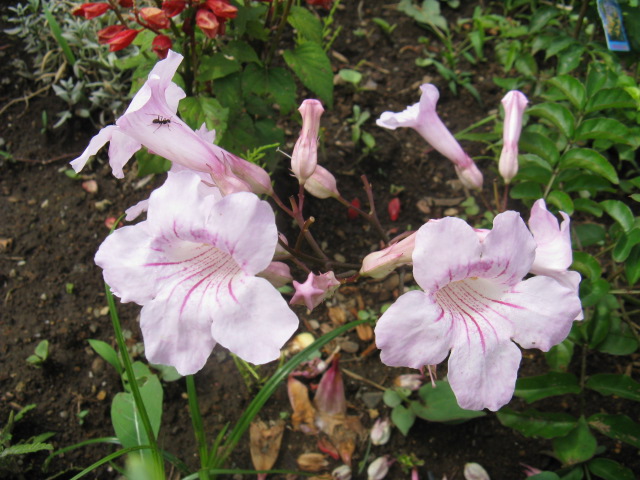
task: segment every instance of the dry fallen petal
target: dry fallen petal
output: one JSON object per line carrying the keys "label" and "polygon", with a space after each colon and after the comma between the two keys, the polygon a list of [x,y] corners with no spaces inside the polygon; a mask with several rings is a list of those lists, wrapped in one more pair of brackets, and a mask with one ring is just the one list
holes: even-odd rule
{"label": "dry fallen petal", "polygon": [[278,456],[285,426],[284,420],[278,420],[268,425],[262,421],[257,421],[250,424],[250,451],[253,464],[256,470],[268,470],[272,468],[275,463]]}
{"label": "dry fallen petal", "polygon": [[356,331],[358,336],[360,340],[365,341],[371,341],[373,338],[374,333],[372,328],[370,324],[361,324],[357,326],[356,327]]}
{"label": "dry fallen petal", "polygon": [[343,308],[339,306],[333,307],[328,307],[328,314],[331,321],[335,326],[343,325],[346,321],[346,313]]}
{"label": "dry fallen petal", "polygon": [[298,456],[297,463],[299,468],[304,471],[313,472],[317,472],[327,468],[330,465],[325,456],[319,453],[305,453]]}
{"label": "dry fallen petal", "polygon": [[287,385],[289,398],[293,411],[291,419],[294,430],[300,430],[308,434],[314,434],[318,432],[314,422],[316,412],[309,398],[307,387],[301,382],[290,376]]}

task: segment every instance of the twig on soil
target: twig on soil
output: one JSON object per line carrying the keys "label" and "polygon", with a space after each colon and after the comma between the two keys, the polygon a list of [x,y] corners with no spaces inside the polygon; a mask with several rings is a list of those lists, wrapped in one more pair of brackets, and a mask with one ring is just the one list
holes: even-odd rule
{"label": "twig on soil", "polygon": [[29,100],[34,97],[43,93],[50,89],[52,85],[50,84],[32,93],[19,98],[16,98],[10,101],[6,104],[0,110],[0,115],[6,111],[10,106],[21,101],[23,101],[26,103],[24,111],[18,116],[18,118],[24,114],[27,110],[29,105]]}
{"label": "twig on soil", "polygon": [[363,377],[349,370],[342,367],[341,369],[343,373],[355,379],[363,382],[380,390],[385,391],[388,389],[379,384],[373,381]]}
{"label": "twig on soil", "polygon": [[49,159],[43,160],[35,160],[26,158],[18,157],[14,157],[14,160],[23,162],[28,163],[34,163],[38,164],[45,165],[61,160],[68,158],[75,158],[79,156],[82,152],[71,152],[73,153],[68,153],[57,156]]}

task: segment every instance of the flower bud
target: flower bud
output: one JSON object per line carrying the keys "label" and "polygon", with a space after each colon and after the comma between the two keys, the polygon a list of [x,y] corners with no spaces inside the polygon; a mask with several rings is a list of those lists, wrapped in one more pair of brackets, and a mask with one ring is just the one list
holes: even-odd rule
{"label": "flower bud", "polygon": [[117,25],[113,25],[106,27],[102,29],[97,32],[98,40],[99,44],[108,44],[113,37],[117,34],[123,32],[127,28],[124,26],[119,24]]}
{"label": "flower bud", "polygon": [[389,418],[380,417],[376,421],[373,426],[370,433],[371,441],[372,445],[385,445],[389,441],[391,433],[391,422]]}
{"label": "flower bud", "polygon": [[370,253],[364,258],[360,272],[360,276],[368,276],[374,278],[383,278],[393,271],[397,267],[408,264],[412,262],[412,255],[415,245],[416,232],[401,240],[380,251]]}
{"label": "flower bud", "polygon": [[387,474],[391,465],[394,461],[387,455],[376,458],[370,465],[367,470],[368,480],[382,480]]}
{"label": "flower bud", "polygon": [[321,275],[316,275],[310,272],[305,283],[299,283],[293,280],[293,285],[295,289],[295,293],[290,301],[290,305],[306,305],[310,311],[317,306],[326,298],[332,295],[340,284],[333,272],[327,272]]}
{"label": "flower bud", "polygon": [[401,388],[405,388],[412,391],[416,391],[421,387],[424,382],[424,377],[420,374],[405,374],[399,376],[394,379],[394,385]]}
{"label": "flower bud", "polygon": [[167,17],[171,18],[181,13],[186,7],[186,2],[183,0],[164,0],[161,7]]}
{"label": "flower bud", "polygon": [[519,91],[513,90],[508,92],[502,100],[505,112],[505,117],[503,131],[503,146],[499,162],[499,171],[504,180],[508,184],[518,171],[518,143],[522,128],[522,118],[528,102],[527,97]]}
{"label": "flower bud", "polygon": [[172,45],[172,41],[168,36],[164,35],[157,35],[152,42],[152,50],[155,52],[159,59],[166,59],[168,52]]}
{"label": "flower bud", "polygon": [[158,29],[164,29],[168,28],[170,24],[169,20],[163,10],[155,7],[147,7],[140,9],[140,14],[145,21],[153,28]]}
{"label": "flower bud", "polygon": [[320,101],[312,99],[308,99],[303,101],[299,109],[302,116],[302,130],[294,148],[291,159],[291,167],[300,184],[304,185],[308,178],[312,176],[317,166],[317,146],[320,118],[324,110]]}
{"label": "flower bud", "polygon": [[109,4],[101,2],[99,3],[86,3],[81,5],[77,7],[72,10],[72,14],[75,16],[82,16],[86,19],[92,19],[102,15],[111,8]]}
{"label": "flower bud", "polygon": [[125,48],[131,44],[141,30],[128,29],[114,35],[111,39],[106,42],[110,45],[109,51],[113,52],[121,50]]}
{"label": "flower bud", "polygon": [[477,463],[467,463],[464,467],[464,472],[463,472],[465,480],[490,480],[489,475],[483,467]]}
{"label": "flower bud", "polygon": [[326,169],[319,165],[317,165],[313,173],[304,184],[304,187],[307,192],[313,196],[320,199],[325,199],[331,197],[338,198],[340,194],[337,188],[335,177]]}
{"label": "flower bud", "polygon": [[264,278],[270,282],[274,287],[279,288],[287,284],[292,281],[292,277],[289,266],[283,262],[273,261],[268,267],[257,275],[258,276]]}
{"label": "flower bud", "polygon": [[467,166],[463,167],[455,166],[455,170],[459,179],[465,187],[472,189],[481,190],[483,183],[483,175],[474,163],[469,159],[471,163]]}
{"label": "flower bud", "polygon": [[211,11],[201,8],[196,12],[196,23],[198,26],[208,38],[214,38],[218,35],[220,24],[217,18]]}
{"label": "flower bud", "polygon": [[206,0],[206,5],[211,9],[215,16],[220,19],[224,19],[235,18],[237,15],[238,9],[225,0]]}
{"label": "flower bud", "polygon": [[333,480],[351,480],[352,474],[351,468],[347,465],[343,465],[336,468],[332,471],[331,476]]}

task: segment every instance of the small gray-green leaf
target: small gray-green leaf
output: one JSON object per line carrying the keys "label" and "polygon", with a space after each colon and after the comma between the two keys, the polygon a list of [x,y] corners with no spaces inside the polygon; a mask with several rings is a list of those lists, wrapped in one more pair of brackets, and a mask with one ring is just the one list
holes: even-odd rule
{"label": "small gray-green leaf", "polygon": [[583,148],[574,148],[565,153],[560,160],[560,164],[562,168],[582,168],[600,175],[615,184],[619,183],[618,176],[614,167],[603,155],[593,149]]}
{"label": "small gray-green leaf", "polygon": [[397,392],[392,389],[386,389],[383,395],[383,400],[386,405],[392,408],[402,403],[402,398]]}
{"label": "small gray-green leaf", "polygon": [[411,410],[402,405],[396,405],[392,410],[391,415],[391,419],[394,424],[400,430],[403,435],[407,435],[412,425],[414,424],[416,416]]}

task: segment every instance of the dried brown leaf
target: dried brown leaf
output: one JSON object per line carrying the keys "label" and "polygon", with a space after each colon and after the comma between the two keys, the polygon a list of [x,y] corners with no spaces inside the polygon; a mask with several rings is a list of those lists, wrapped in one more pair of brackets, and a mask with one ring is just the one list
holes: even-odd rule
{"label": "dried brown leaf", "polygon": [[325,457],[325,456],[319,453],[305,453],[298,456],[297,463],[299,468],[304,471],[313,472],[318,472],[325,469],[329,466],[329,463]]}
{"label": "dried brown leaf", "polygon": [[250,426],[250,451],[253,464],[256,470],[268,470],[272,468],[277,459],[281,445],[285,424],[284,420],[278,420],[267,425],[264,421],[252,422]]}

